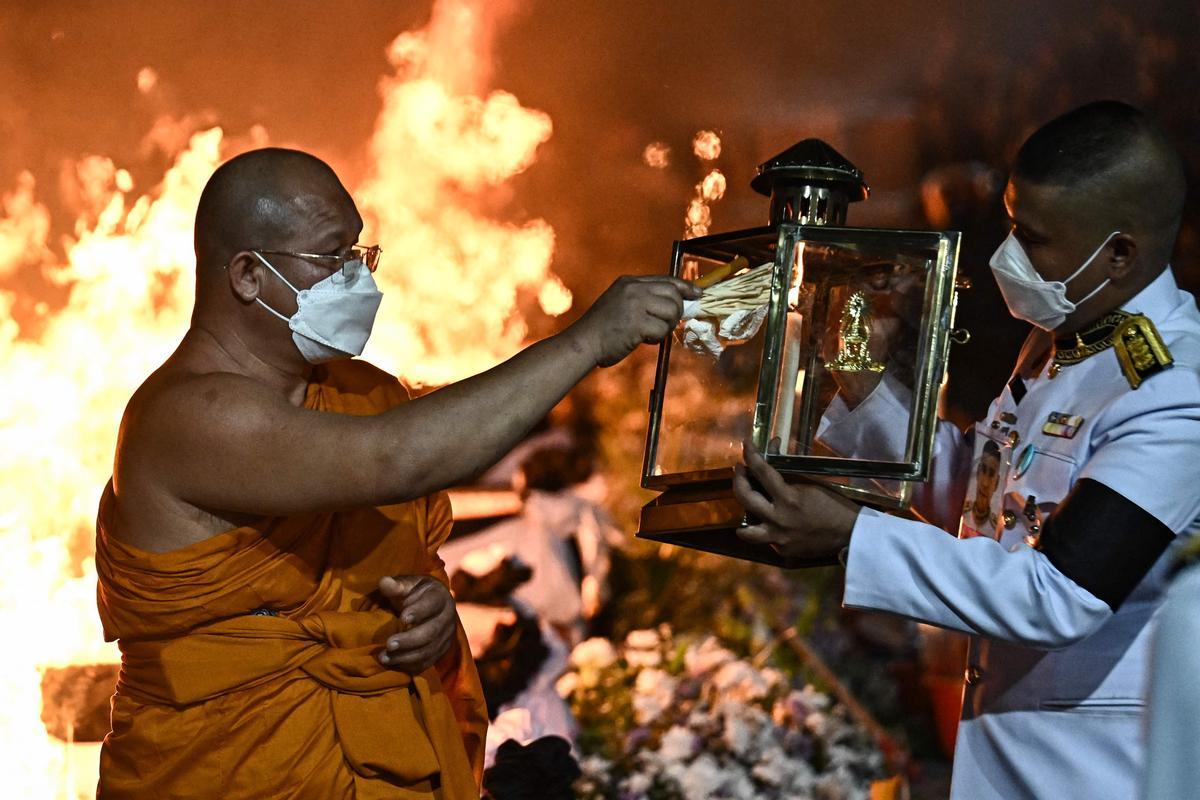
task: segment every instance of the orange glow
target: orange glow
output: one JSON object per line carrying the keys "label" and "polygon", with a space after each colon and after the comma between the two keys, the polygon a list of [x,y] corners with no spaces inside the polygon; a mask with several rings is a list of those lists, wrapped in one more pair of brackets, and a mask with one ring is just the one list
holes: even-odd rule
{"label": "orange glow", "polygon": [[721,199],[725,193],[727,185],[724,175],[718,170],[714,169],[702,181],[700,187],[700,196],[707,202],[711,203]]}
{"label": "orange glow", "polygon": [[375,169],[356,194],[369,224],[365,237],[382,243],[386,260],[377,277],[386,296],[375,335],[364,356],[417,384],[443,384],[480,372],[519,350],[528,331],[517,309],[521,295],[532,295],[546,314],[559,315],[571,307],[571,294],[549,270],[554,248],[554,231],[543,219],[516,225],[489,219],[472,209],[472,201],[532,165],[537,147],[549,138],[553,126],[547,114],[522,107],[515,96],[498,90],[483,95],[480,77],[488,67],[473,56],[484,36],[483,6],[458,1],[437,3],[428,29],[398,36],[388,54],[396,73],[383,81],[384,105],[370,146]]}
{"label": "orange glow", "polygon": [[643,150],[642,159],[645,164],[650,167],[656,169],[665,169],[670,164],[670,147],[662,142],[654,142],[647,145]]}
{"label": "orange glow", "polygon": [[[713,168],[695,187],[695,195],[690,201],[685,214],[685,229],[684,238],[692,238],[708,235],[712,220],[711,204],[717,202],[724,196],[727,186],[726,178],[720,170]],[[718,136],[710,131],[699,131],[693,141],[694,154],[702,161],[712,161],[720,155],[721,142]]]}
{"label": "orange glow", "polygon": [[[0,276],[38,270],[67,291],[65,304],[46,313],[36,333],[20,331],[11,314],[19,298],[11,291],[0,291],[0,373],[7,388],[0,407],[0,541],[7,569],[0,587],[0,627],[11,644],[0,677],[0,764],[7,798],[94,798],[98,745],[67,746],[49,737],[41,721],[40,670],[48,666],[116,661],[116,647],[104,644],[95,608],[95,570],[90,557],[98,497],[111,472],[118,421],[132,391],[175,348],[187,326],[193,295],[192,225],[199,193],[215,166],[235,152],[218,127],[183,138],[181,121],[163,118],[147,139],[176,157],[157,188],[136,188],[130,174],[105,157],[82,158],[73,173],[83,210],[60,260],[51,253],[50,217],[28,172],[0,197]],[[363,240],[380,242],[385,256],[378,278],[386,296],[366,357],[413,383],[440,384],[486,369],[523,346],[527,329],[521,309],[559,315],[571,308],[571,294],[550,270],[555,233],[543,219],[514,224],[487,217],[480,201],[530,165],[553,129],[548,115],[522,106],[512,94],[487,90],[487,49],[494,25],[484,1],[440,0],[427,28],[398,36],[388,54],[395,71],[381,82],[383,105],[369,148],[372,169],[354,193],[369,224]],[[139,92],[155,91],[159,76],[147,67],[135,78]],[[255,127],[243,142],[266,144],[266,131]]]}
{"label": "orange glow", "polygon": [[712,161],[718,159],[721,153],[721,141],[719,136],[715,132],[705,130],[697,133],[693,139],[693,151],[697,158],[703,161]]}

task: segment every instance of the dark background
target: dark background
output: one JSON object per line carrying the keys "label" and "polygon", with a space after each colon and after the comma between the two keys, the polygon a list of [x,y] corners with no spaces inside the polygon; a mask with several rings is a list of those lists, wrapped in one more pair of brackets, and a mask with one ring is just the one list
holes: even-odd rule
{"label": "dark background", "polygon": [[[1133,102],[1159,118],[1174,133],[1194,174],[1198,166],[1199,68],[1194,52],[1200,26],[1196,3],[1154,1],[1101,3],[1076,1],[773,3],[757,2],[528,2],[509,5],[494,43],[492,86],[513,92],[524,105],[550,113],[555,131],[534,165],[517,179],[505,215],[547,218],[559,237],[554,269],[576,294],[576,314],[618,273],[665,270],[671,240],[682,234],[684,206],[707,168],[690,154],[690,139],[700,128],[719,131],[725,145],[718,165],[729,179],[730,193],[713,208],[713,232],[760,224],[767,207],[747,186],[755,165],[801,138],[820,135],[863,169],[874,191],[871,200],[851,209],[850,224],[947,227],[964,231],[961,268],[976,285],[962,300],[959,320],[976,334],[973,344],[955,350],[951,402],[961,420],[980,413],[1007,371],[1025,330],[1006,317],[985,262],[1006,230],[999,196],[1006,162],[1033,127],[1078,103],[1107,96]],[[0,188],[12,186],[20,170],[31,170],[60,230],[69,231],[76,212],[62,178],[80,155],[102,153],[130,171],[143,191],[160,178],[172,155],[145,138],[157,118],[171,114],[185,129],[220,124],[235,139],[261,123],[275,143],[304,147],[330,160],[352,187],[366,168],[364,149],[378,110],[377,81],[390,71],[384,51],[396,34],[427,22],[429,3],[366,2],[43,2],[9,0],[0,7]],[[1176,261],[1182,284],[1197,288],[1197,237],[1190,223]],[[32,271],[0,278],[0,286],[55,301],[55,289]],[[644,145],[658,139],[672,146],[671,166],[654,171],[640,161]],[[159,85],[147,95],[137,92],[136,75],[145,66],[158,71]],[[562,321],[533,320],[535,333],[547,333]]]}

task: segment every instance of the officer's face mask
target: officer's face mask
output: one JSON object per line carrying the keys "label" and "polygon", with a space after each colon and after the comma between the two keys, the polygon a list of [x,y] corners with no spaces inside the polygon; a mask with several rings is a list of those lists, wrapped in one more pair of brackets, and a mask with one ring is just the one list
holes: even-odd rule
{"label": "officer's face mask", "polygon": [[296,294],[298,309],[289,319],[256,297],[257,302],[273,314],[288,323],[294,342],[306,361],[315,364],[361,355],[369,337],[382,296],[370,272],[361,260],[350,261],[308,289],[298,290],[259,253],[254,255]]}
{"label": "officer's face mask", "polygon": [[1046,330],[1053,330],[1062,325],[1068,315],[1106,286],[1111,280],[1105,280],[1086,296],[1074,303],[1066,297],[1066,285],[1089,266],[1119,231],[1113,231],[1087,260],[1071,275],[1063,281],[1046,281],[1040,277],[1017,238],[1011,232],[994,253],[989,263],[1009,311],[1013,316]]}

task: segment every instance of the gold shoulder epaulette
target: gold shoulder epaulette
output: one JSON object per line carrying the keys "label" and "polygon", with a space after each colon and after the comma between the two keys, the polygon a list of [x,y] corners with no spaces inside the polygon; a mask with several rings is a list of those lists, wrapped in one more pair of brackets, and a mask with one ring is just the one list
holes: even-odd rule
{"label": "gold shoulder epaulette", "polygon": [[1133,315],[1121,322],[1113,333],[1113,345],[1122,370],[1132,389],[1137,389],[1146,378],[1171,366],[1173,359],[1162,338],[1151,320],[1142,315]]}

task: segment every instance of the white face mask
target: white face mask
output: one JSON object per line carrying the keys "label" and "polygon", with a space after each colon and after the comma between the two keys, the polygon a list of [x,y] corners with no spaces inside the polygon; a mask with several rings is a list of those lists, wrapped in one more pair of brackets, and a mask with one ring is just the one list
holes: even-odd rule
{"label": "white face mask", "polygon": [[1063,281],[1046,281],[1040,277],[1014,233],[1010,233],[994,253],[989,263],[1010,313],[1016,318],[1027,321],[1042,329],[1053,330],[1062,325],[1068,315],[1106,286],[1112,279],[1107,279],[1079,301],[1073,302],[1066,298],[1066,285],[1085,270],[1119,231],[1113,231],[1087,260],[1071,275]]}
{"label": "white face mask", "polygon": [[289,319],[259,299],[255,300],[273,314],[288,323],[294,342],[306,361],[315,364],[361,355],[370,334],[382,296],[375,283],[372,274],[360,260],[346,262],[345,267],[334,272],[308,289],[298,290],[260,254],[255,251],[254,255],[296,294],[298,309]]}

